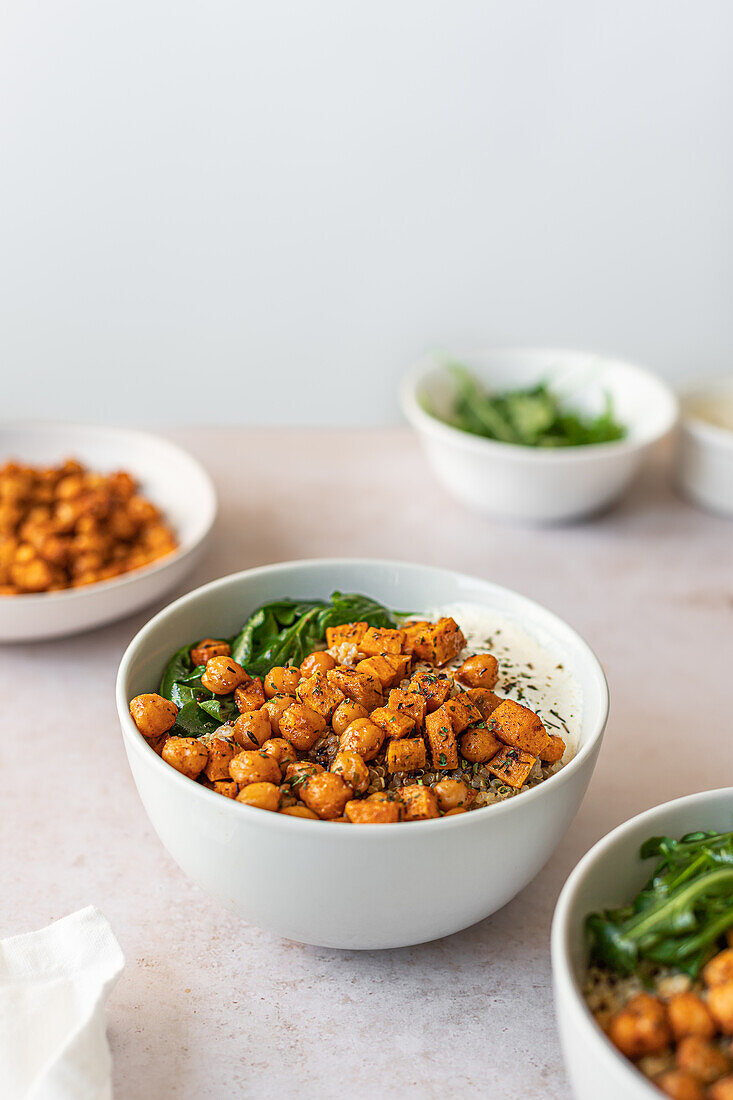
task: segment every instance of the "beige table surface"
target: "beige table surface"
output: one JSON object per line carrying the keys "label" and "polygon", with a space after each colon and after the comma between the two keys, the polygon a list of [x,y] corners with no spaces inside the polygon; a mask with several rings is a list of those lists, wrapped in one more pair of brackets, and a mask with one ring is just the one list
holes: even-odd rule
{"label": "beige table surface", "polygon": [[354,555],[411,559],[469,572],[517,589],[565,617],[593,645],[608,673],[612,715],[596,773],[577,819],[542,874],[504,910],[467,931],[429,945],[380,953],[337,952],[284,942],[227,914],[182,875],[155,837],[138,800],[123,752],[113,698],[114,675],[123,649],[151,612],[67,641],[2,648],[0,690],[4,704],[0,936],[33,929],[87,904],[99,905],[117,931],[128,965],[109,1003],[109,1031],[115,1066],[115,1096],[124,1100],[172,1097],[442,1097],[452,1095],[550,1100],[569,1096],[553,1020],[548,941],[552,909],[567,874],[592,843],[622,820],[665,799],[731,782],[732,582],[733,524],[697,511],[674,497],[657,462],[618,509],[582,526],[536,530],[499,525],[466,512],[433,483],[412,437],[404,430],[324,431],[196,428],[168,433],[208,465],[220,493],[220,517],[210,554],[185,587],[249,566],[300,557]]}

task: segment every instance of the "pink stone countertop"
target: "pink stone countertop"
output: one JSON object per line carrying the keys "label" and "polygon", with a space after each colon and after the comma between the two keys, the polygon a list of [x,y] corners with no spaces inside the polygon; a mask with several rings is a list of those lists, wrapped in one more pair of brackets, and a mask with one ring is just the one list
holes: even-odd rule
{"label": "pink stone countertop", "polygon": [[536,880],[504,910],[466,931],[432,944],[380,953],[335,952],[282,941],[227,914],[184,877],[157,840],[138,801],[119,737],[113,694],[115,671],[124,647],[154,609],[92,633],[57,642],[3,647],[0,675],[4,714],[0,936],[30,930],[90,903],[107,913],[127,957],[127,968],[108,1004],[117,1100],[223,1097],[442,1097],[449,1094],[547,1100],[569,1096],[553,1019],[548,940],[552,910],[566,875],[595,840],[632,814],[670,798],[719,785],[731,776],[730,719],[733,524],[694,509],[674,496],[658,463],[650,468],[619,508],[583,525],[536,530],[507,526],[471,514],[445,495],[428,474],[414,440],[405,430],[316,431],[195,428],[168,433],[206,463],[218,486],[221,507],[214,546],[187,587],[245,567],[294,558],[349,555],[411,559],[473,573],[522,591],[566,618],[593,646],[607,670],[612,700],[611,718],[600,761],[581,811],[554,856]]}

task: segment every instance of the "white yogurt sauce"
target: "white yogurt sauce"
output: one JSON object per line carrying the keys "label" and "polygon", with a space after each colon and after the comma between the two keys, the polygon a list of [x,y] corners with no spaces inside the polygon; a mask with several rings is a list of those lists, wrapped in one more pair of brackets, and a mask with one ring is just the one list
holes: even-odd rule
{"label": "white yogurt sauce", "polygon": [[566,665],[566,658],[561,649],[548,640],[539,641],[515,621],[477,604],[463,604],[455,603],[424,612],[425,618],[432,620],[445,616],[453,617],[465,635],[468,650],[474,652],[491,652],[499,661],[499,678],[495,690],[499,695],[514,699],[538,714],[549,732],[563,738],[568,747],[562,761],[567,762],[577,750],[582,717],[582,695],[578,684]]}

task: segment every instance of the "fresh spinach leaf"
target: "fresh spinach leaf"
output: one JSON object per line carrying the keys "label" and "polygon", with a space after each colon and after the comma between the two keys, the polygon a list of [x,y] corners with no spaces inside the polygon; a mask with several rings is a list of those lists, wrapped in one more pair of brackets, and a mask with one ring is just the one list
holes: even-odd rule
{"label": "fresh spinach leaf", "polygon": [[170,732],[174,736],[198,738],[215,731],[222,723],[208,713],[197,703],[192,701],[185,704],[178,712],[175,724]]}
{"label": "fresh spinach leaf", "polygon": [[695,978],[727,930],[733,927],[733,833],[708,833],[696,832],[677,840],[667,837],[651,837],[640,849],[641,858],[656,858],[660,860],[648,882],[628,906],[588,915],[586,925],[591,945],[591,959],[598,964],[627,975],[654,964],[673,967]]}

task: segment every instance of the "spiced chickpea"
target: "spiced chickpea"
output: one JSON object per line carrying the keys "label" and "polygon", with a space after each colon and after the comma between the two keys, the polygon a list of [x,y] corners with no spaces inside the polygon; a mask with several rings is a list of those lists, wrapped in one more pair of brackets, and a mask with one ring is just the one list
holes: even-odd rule
{"label": "spiced chickpea", "polygon": [[484,726],[476,726],[468,729],[460,738],[460,751],[464,758],[473,763],[485,763],[491,760],[501,748],[501,744],[495,736]]}
{"label": "spiced chickpea", "polygon": [[228,643],[217,639],[206,638],[201,641],[191,649],[190,657],[194,666],[205,665],[210,658],[220,656],[229,656],[231,651]]}
{"label": "spiced chickpea", "polygon": [[278,786],[270,782],[263,781],[250,783],[242,788],[237,796],[236,800],[257,808],[274,812],[278,811],[280,803],[280,791]]}
{"label": "spiced chickpea", "polygon": [[721,1031],[728,1035],[733,1035],[733,980],[713,986],[709,991],[707,1005],[712,1016]]}
{"label": "spiced chickpea", "polygon": [[176,720],[178,709],[174,703],[155,693],[138,695],[130,703],[130,714],[137,728],[144,737],[155,738],[160,736],[172,728]]}
{"label": "spiced chickpea", "polygon": [[201,682],[205,688],[216,694],[230,694],[248,678],[244,669],[229,656],[217,656],[211,658],[207,661],[205,671],[201,678]]}
{"label": "spiced chickpea", "polygon": [[264,752],[244,750],[233,757],[229,765],[229,773],[231,778],[241,786],[245,786],[253,783],[266,782],[279,785],[282,777],[281,769],[276,761]]}
{"label": "spiced chickpea", "polygon": [[377,755],[384,739],[384,734],[380,727],[367,718],[360,718],[351,723],[341,736],[339,744],[341,751],[358,753],[364,761],[369,761]]}
{"label": "spiced chickpea", "polygon": [[346,699],[337,706],[331,718],[331,724],[334,731],[339,736],[345,732],[349,725],[358,719],[368,717],[368,712],[366,708],[359,703],[349,699]]}
{"label": "spiced chickpea", "polygon": [[197,778],[204,768],[208,760],[208,749],[197,738],[179,737],[168,737],[163,746],[161,755],[166,762],[176,770],[191,779]]}
{"label": "spiced chickpea", "polygon": [[491,690],[495,685],[498,679],[498,660],[491,654],[480,654],[469,657],[460,665],[455,674],[456,679],[472,688],[480,687]]}
{"label": "spiced chickpea", "polygon": [[277,695],[289,695],[294,697],[301,674],[300,669],[293,667],[277,666],[270,669],[264,679],[263,685],[266,698],[269,699]]}
{"label": "spiced chickpea", "polygon": [[708,1090],[706,1100],[733,1100],[733,1075],[727,1075],[723,1078],[721,1078],[712,1084]]}
{"label": "spiced chickpea", "polygon": [[640,993],[633,997],[624,1008],[612,1018],[608,1033],[611,1040],[624,1055],[633,1060],[647,1054],[660,1054],[669,1044],[672,1038],[665,1005],[657,998],[647,993]]}
{"label": "spiced chickpea", "polygon": [[355,752],[338,752],[335,757],[329,770],[341,776],[351,788],[355,794],[361,794],[366,791],[369,785],[370,776],[369,770],[361,756]]}
{"label": "spiced chickpea", "polygon": [[316,651],[306,657],[300,666],[300,670],[303,677],[307,677],[312,675],[316,672],[327,672],[334,668],[336,664],[335,659],[328,653],[324,651]]}
{"label": "spiced chickpea", "polygon": [[256,750],[271,736],[271,727],[267,715],[261,710],[254,710],[248,712],[244,712],[239,715],[232,725],[232,732],[235,739],[243,748]]}
{"label": "spiced chickpea", "polygon": [[695,993],[691,991],[684,991],[673,995],[669,1000],[667,1007],[670,1023],[674,1037],[678,1041],[687,1035],[696,1035],[706,1038],[712,1038],[716,1030],[714,1021],[704,1001]]}
{"label": "spiced chickpea", "polygon": [[324,772],[306,778],[299,792],[301,798],[305,805],[321,818],[329,820],[337,818],[343,814],[345,805],[352,797],[352,789],[342,776],[333,772]]}
{"label": "spiced chickpea", "polygon": [[444,779],[433,785],[433,789],[437,795],[439,808],[444,814],[457,809],[468,809],[475,797],[475,791],[460,780]]}
{"label": "spiced chickpea", "polygon": [[238,786],[232,779],[217,780],[211,781],[207,779],[199,777],[199,781],[207,788],[223,796],[231,799],[235,799],[238,792]]}
{"label": "spiced chickpea", "polygon": [[285,807],[280,810],[280,813],[290,816],[313,820],[320,820],[317,814],[315,813],[302,803]]}
{"label": "spiced chickpea", "polygon": [[290,783],[302,783],[306,777],[320,773],[325,770],[322,765],[309,761],[298,761],[286,764],[285,777],[285,782]]}
{"label": "spiced chickpea", "polygon": [[696,1077],[686,1071],[675,1069],[663,1073],[653,1081],[662,1092],[673,1100],[706,1100],[706,1094],[705,1090]]}
{"label": "spiced chickpea", "polygon": [[274,758],[282,770],[290,763],[297,761],[297,753],[291,744],[283,738],[276,737],[267,739],[261,746],[261,751]]}
{"label": "spiced chickpea", "polygon": [[279,736],[280,732],[280,720],[283,714],[293,703],[293,697],[286,695],[276,695],[267,701],[262,708],[262,711],[267,714],[269,720],[272,733]]}
{"label": "spiced chickpea", "polygon": [[729,947],[721,951],[712,958],[704,967],[702,973],[703,979],[708,986],[712,986],[726,982],[733,981],[733,948]]}
{"label": "spiced chickpea", "polygon": [[696,1035],[691,1035],[683,1038],[677,1046],[675,1055],[678,1068],[690,1073],[705,1085],[709,1085],[731,1071],[731,1062],[727,1055],[709,1040]]}
{"label": "spiced chickpea", "polygon": [[309,751],[326,729],[326,722],[322,716],[305,705],[296,702],[286,709],[280,718],[279,724],[281,736],[287,740],[299,751]]}

